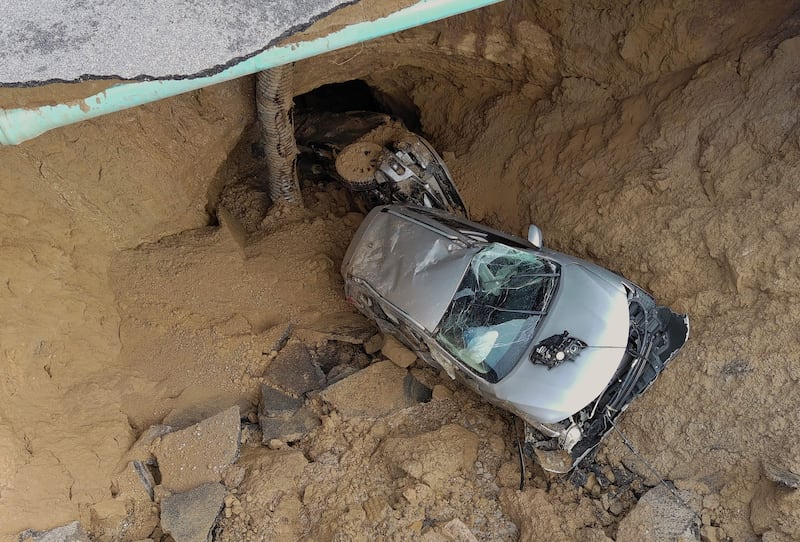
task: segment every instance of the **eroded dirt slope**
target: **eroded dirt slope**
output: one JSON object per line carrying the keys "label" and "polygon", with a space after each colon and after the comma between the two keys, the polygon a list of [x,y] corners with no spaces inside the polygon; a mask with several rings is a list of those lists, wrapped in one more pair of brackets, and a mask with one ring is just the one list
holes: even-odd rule
{"label": "eroded dirt slope", "polygon": [[[798,343],[800,117],[800,30],[793,2],[621,5],[616,3],[508,2],[501,5],[296,65],[297,94],[325,83],[360,78],[402,106],[418,111],[424,133],[444,155],[475,218],[520,234],[530,220],[543,227],[546,244],[617,269],[693,319],[692,340],[654,387],[624,415],[621,428],[655,472],[701,497],[700,523],[738,541],[772,531],[774,536],[800,537],[797,510],[762,477],[762,459],[800,470],[797,382],[800,378]],[[324,329],[348,310],[339,294],[338,262],[359,219],[340,190],[315,188],[308,193],[306,212],[269,212],[263,201],[244,202],[245,232],[210,226],[206,207],[222,203],[221,185],[234,180],[238,168],[225,161],[253,116],[251,81],[240,81],[56,131],[18,147],[0,149],[2,206],[0,210],[0,301],[2,367],[0,417],[0,535],[9,541],[24,528],[46,529],[79,518],[99,539],[109,539],[129,512],[109,488],[118,462],[140,431],[167,416],[185,423],[234,403],[252,411],[268,352],[290,324]],[[261,493],[272,464],[288,450],[260,450],[271,457],[242,486],[243,513],[227,518],[223,538],[256,539],[288,525],[293,536],[319,540],[361,534],[411,539],[456,517],[480,539],[592,539],[613,538],[630,505],[562,480],[547,480],[537,471],[520,493],[509,426],[500,413],[457,387],[452,397],[415,407],[387,421],[370,423],[333,414],[284,463],[294,476],[284,508],[269,510],[275,495]],[[452,422],[476,434],[478,462],[462,466],[429,493],[404,467],[404,446]],[[616,436],[599,453],[603,463],[641,476],[628,497],[659,480]]]}

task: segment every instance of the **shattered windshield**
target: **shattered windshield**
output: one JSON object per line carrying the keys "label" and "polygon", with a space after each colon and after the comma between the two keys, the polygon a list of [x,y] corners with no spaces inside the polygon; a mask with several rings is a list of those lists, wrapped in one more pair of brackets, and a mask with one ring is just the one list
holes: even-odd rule
{"label": "shattered windshield", "polygon": [[490,382],[497,382],[509,373],[530,343],[540,318],[544,315],[556,287],[559,272],[558,265],[531,252],[492,242],[475,255],[440,324],[437,339],[442,346],[471,369]]}

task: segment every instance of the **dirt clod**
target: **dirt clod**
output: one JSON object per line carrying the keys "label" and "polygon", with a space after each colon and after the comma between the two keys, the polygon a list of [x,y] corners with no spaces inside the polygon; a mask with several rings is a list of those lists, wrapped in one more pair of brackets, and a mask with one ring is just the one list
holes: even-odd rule
{"label": "dirt clod", "polygon": [[332,385],[321,393],[322,398],[344,416],[349,417],[355,416],[375,418],[383,417],[392,412],[412,405],[416,402],[406,394],[404,385],[408,372],[389,361],[380,361]]}
{"label": "dirt clod", "polygon": [[382,354],[384,355],[398,366],[404,368],[411,366],[417,359],[416,354],[403,345],[395,338],[391,336],[386,336],[381,349]]}
{"label": "dirt clod", "polygon": [[698,519],[697,512],[688,504],[696,498],[687,491],[674,491],[662,484],[648,491],[621,522],[617,534],[617,542],[660,542],[675,541],[688,542],[700,540]]}

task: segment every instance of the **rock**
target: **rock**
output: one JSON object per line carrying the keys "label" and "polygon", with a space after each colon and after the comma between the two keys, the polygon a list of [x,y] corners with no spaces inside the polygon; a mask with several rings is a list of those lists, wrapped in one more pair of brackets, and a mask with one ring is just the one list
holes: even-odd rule
{"label": "rock", "polygon": [[223,506],[225,494],[225,489],[220,483],[208,483],[192,490],[165,498],[161,504],[161,525],[164,532],[171,535],[176,542],[209,542],[211,531]]}
{"label": "rock", "polygon": [[135,494],[138,496],[144,495],[152,501],[156,483],[152,474],[146,465],[140,461],[131,461],[115,479],[118,492],[123,492]]}
{"label": "rock", "polygon": [[257,497],[260,502],[270,502],[284,495],[298,493],[298,483],[308,462],[302,451],[291,449],[287,449],[275,451],[262,448],[253,451],[243,456],[240,462],[247,468],[249,474],[241,488],[240,493]]}
{"label": "rock", "polygon": [[800,475],[793,472],[774,463],[765,460],[762,464],[766,477],[770,480],[789,488],[796,489],[800,488]]}
{"label": "rock", "polygon": [[705,525],[700,528],[700,534],[701,542],[721,542],[721,538],[719,535],[717,528],[709,525]]}
{"label": "rock", "polygon": [[441,527],[441,532],[447,540],[454,542],[477,542],[477,539],[467,526],[459,519],[453,519]]}
{"label": "rock", "polygon": [[370,355],[374,354],[382,349],[384,342],[384,337],[381,333],[377,333],[371,337],[365,342],[363,346],[366,353]]}
{"label": "rock", "polygon": [[391,336],[386,336],[381,350],[382,354],[401,368],[406,368],[413,364],[417,358],[416,354],[410,350],[395,338]]}
{"label": "rock", "polygon": [[377,495],[373,495],[363,502],[362,505],[367,519],[374,524],[377,523],[383,519],[391,508],[384,497]]}
{"label": "rock", "polygon": [[327,376],[327,380],[329,386],[359,371],[358,367],[351,365],[337,365],[332,368],[329,372]]}
{"label": "rock", "polygon": [[514,488],[518,488],[520,485],[520,468],[518,460],[511,460],[502,464],[498,471],[496,480],[498,485],[501,487]]}
{"label": "rock", "polygon": [[126,453],[120,463],[119,468],[123,468],[127,464],[132,461],[138,461],[149,464],[155,464],[155,458],[152,452],[152,444],[157,438],[174,431],[174,427],[167,425],[154,425],[145,430]]}
{"label": "rock", "polygon": [[754,495],[750,503],[750,522],[754,532],[759,535],[775,530],[775,534],[783,534],[794,540],[800,539],[800,491],[777,485],[772,480],[762,480],[757,487]]}
{"label": "rock", "polygon": [[796,542],[797,539],[776,531],[771,530],[764,533],[761,537],[761,542]]}
{"label": "rock", "polygon": [[447,538],[443,535],[433,529],[429,529],[423,533],[420,539],[419,538],[420,542],[449,542]]}
{"label": "rock", "polygon": [[302,399],[296,398],[268,384],[263,384],[261,391],[261,400],[259,406],[259,419],[263,416],[274,417],[289,415],[293,413],[303,406],[304,402]]}
{"label": "rock", "polygon": [[433,499],[434,495],[431,487],[423,483],[419,483],[412,487],[408,487],[403,490],[402,494],[408,503],[415,507],[423,503],[427,503]]}
{"label": "rock", "polygon": [[155,481],[149,469],[141,461],[131,461],[124,469],[115,476],[112,482],[115,497],[112,503],[117,504],[118,510],[108,506],[104,511],[97,508],[102,504],[95,505],[95,512],[96,522],[104,525],[103,532],[108,535],[124,526],[119,538],[129,539],[147,537],[158,524],[158,516],[157,509],[153,503],[155,496]]}
{"label": "rock", "polygon": [[694,494],[686,490],[678,492],[680,500],[662,483],[644,494],[636,505],[620,523],[616,538],[617,542],[657,542],[678,541],[682,542],[699,541],[699,528],[697,515],[686,503],[694,501]]}
{"label": "rock", "polygon": [[611,500],[608,511],[615,516],[620,516],[624,512],[625,508],[624,504],[617,496]]}
{"label": "rock", "polygon": [[315,363],[309,350],[302,342],[292,342],[282,349],[268,367],[263,375],[270,383],[294,396],[300,396],[310,391],[321,389],[325,384],[325,376],[321,368]]}
{"label": "rock", "polygon": [[79,522],[75,521],[66,525],[47,531],[34,531],[30,530],[20,533],[18,538],[20,542],[89,542],[91,541]]}
{"label": "rock", "polygon": [[312,322],[305,324],[303,328],[296,329],[293,335],[304,340],[310,344],[326,341],[337,341],[360,345],[376,333],[375,323],[356,312],[348,311],[346,312],[325,312]]}
{"label": "rock", "polygon": [[311,431],[320,425],[320,420],[310,409],[303,407],[288,415],[278,416],[274,417],[264,416],[259,416],[259,423],[262,433],[262,443],[269,446],[271,442],[276,440],[284,442],[295,442],[301,439]]}
{"label": "rock", "polygon": [[[592,493],[593,489],[599,485],[595,473],[591,472],[586,476],[586,479],[582,487],[589,493]],[[604,505],[604,508],[609,508]]]}
{"label": "rock", "polygon": [[436,401],[440,401],[452,399],[453,393],[450,389],[445,386],[440,384],[436,384],[432,390],[432,399]]}
{"label": "rock", "polygon": [[294,397],[266,383],[262,388],[262,398],[259,407],[259,424],[262,434],[262,443],[269,446],[272,441],[293,442],[299,440],[320,424],[318,417],[309,409],[303,406],[303,400]]}
{"label": "rock", "polygon": [[435,489],[443,487],[447,481],[461,471],[471,471],[477,458],[478,438],[475,434],[458,425],[448,424],[437,430],[410,437],[396,437],[386,439],[383,451],[385,457],[413,478],[420,480]]}
{"label": "rock", "polygon": [[415,403],[407,398],[404,391],[404,383],[407,372],[388,361],[383,361],[374,364],[330,386],[321,393],[321,397],[345,417],[382,417],[396,411],[410,406]]}
{"label": "rock", "polygon": [[577,531],[575,540],[579,540],[585,542],[615,542],[610,538],[608,538],[603,530],[598,528],[590,528],[586,527]]}
{"label": "rock", "polygon": [[[176,408],[173,409],[163,418],[162,423],[177,429],[182,429],[194,425],[214,416],[219,413],[233,407],[231,399],[224,394],[219,395],[211,398],[191,397],[191,393],[187,393],[188,397],[181,396],[182,404]],[[241,412],[248,409],[249,405],[244,402],[238,403]]]}
{"label": "rock", "polygon": [[239,486],[244,479],[246,472],[243,467],[236,465],[231,465],[224,472],[222,480],[227,489],[233,489]]}
{"label": "rock", "polygon": [[719,508],[720,504],[719,496],[716,494],[708,494],[703,497],[703,507],[707,509],[713,510],[717,510]]}
{"label": "rock", "polygon": [[238,458],[241,432],[239,408],[235,406],[188,428],[164,435],[154,445],[154,452],[157,459],[162,479],[161,484],[174,493],[180,493],[210,482],[219,482],[225,469]]}

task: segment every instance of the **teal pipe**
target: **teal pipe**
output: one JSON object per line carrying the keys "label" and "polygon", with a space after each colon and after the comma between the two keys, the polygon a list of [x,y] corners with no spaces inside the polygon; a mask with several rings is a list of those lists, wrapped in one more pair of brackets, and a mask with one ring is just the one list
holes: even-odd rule
{"label": "teal pipe", "polygon": [[496,3],[503,0],[421,0],[415,4],[379,19],[354,24],[321,38],[268,49],[215,75],[190,79],[148,81],[115,85],[102,92],[70,104],[0,110],[0,145],[15,145],[34,138],[52,129],[177,95],[325,53]]}

